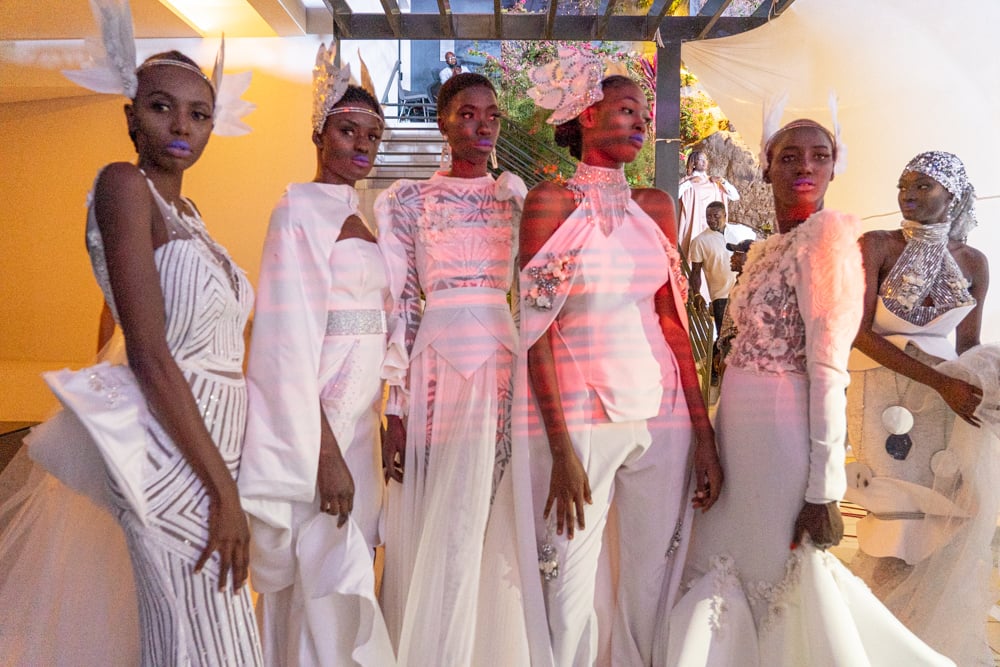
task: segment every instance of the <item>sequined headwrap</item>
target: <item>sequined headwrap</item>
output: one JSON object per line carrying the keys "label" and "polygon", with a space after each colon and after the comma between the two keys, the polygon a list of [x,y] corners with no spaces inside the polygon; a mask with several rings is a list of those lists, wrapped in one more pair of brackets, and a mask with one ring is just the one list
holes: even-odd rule
{"label": "sequined headwrap", "polygon": [[945,188],[953,197],[948,210],[948,219],[950,224],[949,239],[965,241],[969,233],[978,223],[975,214],[975,190],[968,178],[964,165],[956,155],[942,151],[929,151],[917,155],[907,164],[902,173],[917,173],[925,175],[933,179]]}

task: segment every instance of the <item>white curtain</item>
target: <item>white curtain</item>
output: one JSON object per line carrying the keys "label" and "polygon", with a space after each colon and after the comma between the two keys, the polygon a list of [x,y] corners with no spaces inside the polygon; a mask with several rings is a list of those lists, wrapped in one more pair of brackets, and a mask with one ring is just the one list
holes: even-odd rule
{"label": "white curtain", "polygon": [[[963,159],[980,199],[977,206],[980,226],[970,234],[969,243],[988,255],[995,272],[1000,263],[1000,60],[996,56],[996,27],[1000,22],[1000,3],[989,0],[796,0],[788,11],[761,28],[732,37],[684,44],[681,57],[755,151],[759,147],[762,101],[785,90],[791,96],[782,122],[808,116],[829,126],[828,96],[831,89],[839,96],[839,117],[849,150],[847,172],[838,176],[829,189],[825,205],[864,217],[866,229],[895,228],[900,220],[896,203],[896,183],[903,166],[913,155],[926,150],[948,150]],[[1000,297],[992,296],[987,300],[982,337],[984,342],[1000,340]]]}

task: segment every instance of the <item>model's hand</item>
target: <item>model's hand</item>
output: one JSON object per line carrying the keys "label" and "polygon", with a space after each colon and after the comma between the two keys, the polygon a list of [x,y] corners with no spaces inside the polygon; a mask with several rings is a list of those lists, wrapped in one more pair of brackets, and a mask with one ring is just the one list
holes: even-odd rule
{"label": "model's hand", "polygon": [[814,546],[823,550],[838,545],[843,536],[844,526],[838,503],[835,501],[823,504],[805,503],[795,522],[793,538],[790,548],[795,549],[801,544],[804,534],[808,533]]}
{"label": "model's hand", "polygon": [[564,453],[553,456],[549,495],[546,502],[543,516],[547,520],[554,504],[556,515],[556,533],[562,535],[565,528],[568,539],[572,539],[576,528],[585,529],[584,504],[592,504],[591,492],[586,472],[571,445],[567,442]]}
{"label": "model's hand", "polygon": [[234,482],[222,490],[217,498],[213,497],[209,500],[208,541],[195,566],[195,572],[200,572],[211,556],[213,552],[218,551],[220,559],[219,582],[219,591],[225,590],[228,576],[232,572],[232,589],[235,594],[240,590],[246,581],[248,572],[250,535],[247,520],[242,509],[236,487]]}
{"label": "model's hand", "polygon": [[723,472],[719,459],[713,433],[707,436],[698,438],[694,454],[695,493],[692,502],[692,506],[705,512],[717,501],[723,484]]}
{"label": "model's hand", "polygon": [[338,517],[337,526],[341,527],[346,523],[353,508],[353,500],[355,489],[353,478],[347,465],[338,451],[331,455],[320,454],[317,478],[317,485],[320,502],[320,511]]}
{"label": "model's hand", "polygon": [[387,428],[383,431],[382,444],[382,460],[385,478],[387,481],[391,479],[401,483],[403,479],[403,473],[405,466],[406,429],[400,416],[394,415],[387,415]]}
{"label": "model's hand", "polygon": [[975,416],[975,411],[982,400],[983,394],[980,388],[956,378],[947,377],[937,389],[943,399],[955,414],[968,423],[976,427],[982,426],[979,418]]}

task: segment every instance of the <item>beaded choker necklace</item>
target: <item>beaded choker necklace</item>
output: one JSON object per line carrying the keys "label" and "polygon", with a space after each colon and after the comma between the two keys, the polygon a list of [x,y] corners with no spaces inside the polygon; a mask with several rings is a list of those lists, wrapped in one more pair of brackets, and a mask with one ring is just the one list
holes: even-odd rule
{"label": "beaded choker necklace", "polygon": [[599,167],[580,162],[574,175],[567,183],[567,187],[574,193],[579,204],[587,207],[587,214],[592,223],[598,224],[605,236],[609,235],[624,222],[628,204],[631,199],[631,190],[625,177],[623,168],[614,169]]}
{"label": "beaded choker necklace", "polygon": [[948,249],[950,223],[924,224],[903,220],[902,231],[907,243],[905,248],[885,279],[880,290],[883,303],[890,312],[913,324],[923,326],[941,314],[956,307],[975,302],[968,290],[969,284]]}

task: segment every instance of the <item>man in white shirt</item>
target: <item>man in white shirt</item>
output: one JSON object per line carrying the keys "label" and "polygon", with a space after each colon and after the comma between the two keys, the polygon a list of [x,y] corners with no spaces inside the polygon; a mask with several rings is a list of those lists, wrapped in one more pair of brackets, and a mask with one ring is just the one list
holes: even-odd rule
{"label": "man in white shirt", "polygon": [[678,196],[679,207],[678,224],[678,246],[682,254],[687,258],[692,240],[707,228],[705,213],[707,204],[714,202],[722,202],[728,215],[728,202],[740,200],[740,196],[735,187],[722,177],[708,175],[707,171],[709,164],[707,156],[704,152],[695,150],[691,153],[687,161],[688,176],[679,183]]}
{"label": "man in white shirt", "polygon": [[[702,297],[701,276],[704,269],[711,305],[711,311],[715,322],[717,335],[722,330],[722,321],[728,302],[729,293],[736,281],[737,274],[731,268],[731,257],[733,253],[727,248],[727,244],[735,245],[745,240],[753,240],[756,236],[754,231],[748,227],[738,224],[727,224],[726,208],[722,202],[716,201],[708,204],[705,211],[705,217],[708,228],[692,240],[688,257],[691,268],[689,293],[695,298]],[[718,358],[718,348],[712,355]]]}
{"label": "man in white shirt", "polygon": [[439,77],[441,84],[443,84],[455,74],[460,73],[462,69],[458,62],[456,55],[450,51],[445,54],[445,59],[446,67],[440,70]]}

